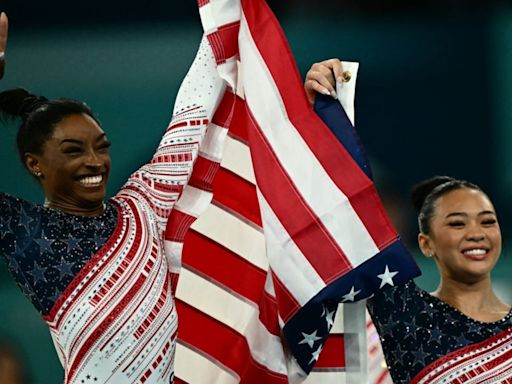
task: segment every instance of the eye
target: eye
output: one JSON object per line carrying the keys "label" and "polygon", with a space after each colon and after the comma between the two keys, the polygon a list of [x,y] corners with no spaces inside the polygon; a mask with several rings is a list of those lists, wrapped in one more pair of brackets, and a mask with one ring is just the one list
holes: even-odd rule
{"label": "eye", "polygon": [[82,152],[82,148],[78,146],[67,146],[69,147],[64,147],[62,150],[63,153],[68,154],[78,154]]}
{"label": "eye", "polygon": [[482,220],[482,225],[487,226],[491,226],[496,224],[497,222],[497,220],[493,218],[488,218],[490,219],[486,219]]}
{"label": "eye", "polygon": [[107,154],[109,151],[109,147],[110,149],[111,143],[109,141],[105,141],[97,147],[97,151],[100,153]]}
{"label": "eye", "polygon": [[452,227],[453,228],[460,228],[464,227],[465,223],[465,222],[457,220],[458,221],[452,221],[448,222],[448,226]]}

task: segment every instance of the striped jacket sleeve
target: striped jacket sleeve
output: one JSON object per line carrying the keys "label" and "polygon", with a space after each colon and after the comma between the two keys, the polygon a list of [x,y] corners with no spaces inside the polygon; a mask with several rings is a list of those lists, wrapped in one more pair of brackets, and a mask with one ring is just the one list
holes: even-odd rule
{"label": "striped jacket sleeve", "polygon": [[[200,45],[198,55],[189,70],[178,92],[172,118],[151,161],[133,173],[118,195],[120,197],[129,195],[136,198],[145,200],[156,215],[161,231],[165,230],[167,219],[182,191],[189,181],[193,166],[198,156],[202,142],[208,127],[211,123],[213,107],[217,104],[224,90],[224,86],[213,64],[206,61],[204,57],[212,54],[207,42],[203,40]],[[196,75],[201,71],[201,76]]]}

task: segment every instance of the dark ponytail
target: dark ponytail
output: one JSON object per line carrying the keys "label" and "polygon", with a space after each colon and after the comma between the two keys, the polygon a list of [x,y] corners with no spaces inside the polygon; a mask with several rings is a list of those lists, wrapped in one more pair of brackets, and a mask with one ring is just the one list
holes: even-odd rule
{"label": "dark ponytail", "polygon": [[478,186],[465,180],[461,180],[446,176],[435,176],[413,186],[411,193],[411,198],[413,206],[419,211],[418,220],[419,229],[421,233],[428,234],[430,233],[430,221],[434,213],[435,205],[436,201],[442,196],[451,191],[464,188],[474,189],[482,192],[481,188]]}
{"label": "dark ponytail", "polygon": [[0,113],[3,121],[14,119],[19,117],[24,118],[28,117],[29,114],[40,106],[45,102],[48,101],[45,97],[39,97],[22,88],[15,88],[17,89],[8,90],[0,93]]}
{"label": "dark ponytail", "polygon": [[24,158],[26,153],[31,153],[40,154],[44,143],[52,136],[55,126],[63,119],[68,116],[76,114],[85,114],[89,116],[99,123],[88,106],[82,102],[70,99],[63,99],[49,100],[45,97],[34,95],[27,90],[22,88],[17,88],[0,92],[0,118],[5,122],[12,120],[21,119],[21,124],[18,131],[17,138],[17,146],[20,159],[23,164],[25,164]]}

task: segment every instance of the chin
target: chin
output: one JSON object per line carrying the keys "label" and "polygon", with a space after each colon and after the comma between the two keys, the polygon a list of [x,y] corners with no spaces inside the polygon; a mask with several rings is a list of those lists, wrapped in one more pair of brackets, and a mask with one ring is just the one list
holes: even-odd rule
{"label": "chin", "polygon": [[492,270],[492,268],[473,268],[463,272],[463,282],[468,283],[476,283],[489,278]]}
{"label": "chin", "polygon": [[93,208],[101,205],[105,202],[104,201],[106,194],[104,193],[99,193],[94,196],[88,195],[90,196],[84,196],[80,199],[81,203],[80,205],[84,208]]}

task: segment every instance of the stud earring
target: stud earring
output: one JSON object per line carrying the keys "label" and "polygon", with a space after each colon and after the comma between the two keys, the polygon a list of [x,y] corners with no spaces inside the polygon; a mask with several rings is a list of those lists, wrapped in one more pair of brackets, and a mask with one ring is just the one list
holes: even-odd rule
{"label": "stud earring", "polygon": [[34,170],[34,175],[37,177],[41,177],[42,175],[41,171],[37,170],[35,172]]}

